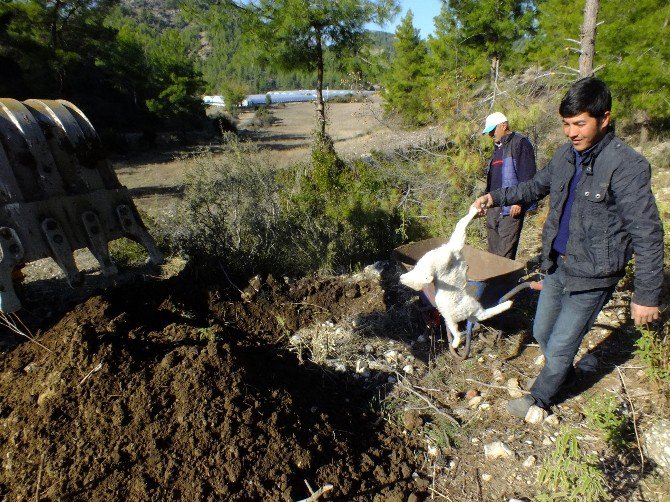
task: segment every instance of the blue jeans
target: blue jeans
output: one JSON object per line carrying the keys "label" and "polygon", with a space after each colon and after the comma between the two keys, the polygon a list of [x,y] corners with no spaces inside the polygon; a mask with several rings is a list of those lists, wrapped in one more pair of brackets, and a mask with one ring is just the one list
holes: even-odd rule
{"label": "blue jeans", "polygon": [[575,292],[565,291],[566,275],[561,257],[554,272],[545,276],[536,311],[533,329],[533,336],[537,341],[545,358],[544,366],[531,389],[531,394],[535,399],[537,405],[548,409],[561,387],[574,372],[573,361],[583,339],[592,326],[602,308],[611,297],[616,285],[606,288]]}

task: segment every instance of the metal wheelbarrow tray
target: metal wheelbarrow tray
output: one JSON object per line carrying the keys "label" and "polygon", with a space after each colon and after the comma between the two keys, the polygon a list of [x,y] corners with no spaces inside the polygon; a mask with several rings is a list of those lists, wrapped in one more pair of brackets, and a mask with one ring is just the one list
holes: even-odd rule
{"label": "metal wheelbarrow tray", "polygon": [[[536,281],[521,281],[527,275],[525,265],[519,262],[495,255],[465,244],[462,253],[468,266],[467,278],[468,282],[468,292],[477,298],[483,306],[487,308],[503,302],[511,298],[521,291],[528,288],[539,290],[542,286]],[[449,242],[444,238],[432,238],[400,246],[392,251],[392,257],[407,271],[411,270],[421,257],[427,252]],[[473,324],[467,320],[465,343],[461,354],[451,346],[453,335],[445,325],[449,342],[450,351],[458,358],[464,359],[469,356],[472,338]],[[428,309],[436,308],[433,301],[434,292],[432,286],[420,292],[421,300]]]}

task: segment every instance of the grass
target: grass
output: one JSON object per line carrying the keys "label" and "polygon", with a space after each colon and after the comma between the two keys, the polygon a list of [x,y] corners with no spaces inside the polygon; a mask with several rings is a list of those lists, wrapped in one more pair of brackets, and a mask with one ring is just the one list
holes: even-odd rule
{"label": "grass", "polygon": [[127,238],[120,238],[109,243],[109,250],[112,261],[120,267],[127,267],[145,263],[148,258],[147,250],[139,244]]}

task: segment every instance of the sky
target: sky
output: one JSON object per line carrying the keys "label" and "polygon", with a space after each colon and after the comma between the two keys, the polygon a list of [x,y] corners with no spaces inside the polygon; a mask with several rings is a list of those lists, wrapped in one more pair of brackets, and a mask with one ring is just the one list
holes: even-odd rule
{"label": "sky", "polygon": [[411,10],[414,16],[413,23],[414,27],[420,30],[421,37],[425,39],[428,35],[433,33],[434,29],[433,18],[439,14],[442,2],[439,0],[400,0],[401,11],[392,22],[381,27],[377,25],[370,25],[369,28],[389,32],[394,32],[397,26],[408,10]]}

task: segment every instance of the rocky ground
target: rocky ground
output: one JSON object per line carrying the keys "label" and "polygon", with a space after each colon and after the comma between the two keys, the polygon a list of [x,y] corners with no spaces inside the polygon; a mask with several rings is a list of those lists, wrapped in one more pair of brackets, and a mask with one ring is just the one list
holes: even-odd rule
{"label": "rocky ground", "polygon": [[652,463],[636,445],[623,452],[614,451],[585,419],[584,408],[591,402],[614,395],[634,418],[640,437],[669,406],[646,377],[640,360],[632,355],[635,332],[627,323],[627,291],[620,291],[604,311],[578,357],[582,377],[576,390],[565,396],[548,420],[532,425],[505,415],[506,400],[519,395],[539,369],[541,355],[528,333],[535,295],[518,298],[513,309],[475,332],[471,356],[463,361],[449,353],[443,330],[427,328],[414,295],[398,286],[396,264],[384,261],[355,276],[299,279],[256,277],[241,291],[223,285],[198,282],[187,268],[168,279],[155,279],[156,272],[139,270],[122,285],[94,293],[95,273],[87,278],[94,295],[72,307],[55,296],[45,296],[42,280],[27,284],[21,293],[30,315],[21,314],[34,341],[4,333],[0,365],[0,493],[5,500],[180,500],[300,500],[322,486],[333,485],[326,498],[337,500],[528,500],[545,491],[536,478],[543,461],[551,455],[563,425],[578,429],[582,448],[596,453],[613,500],[666,500],[665,484],[653,472]]}

